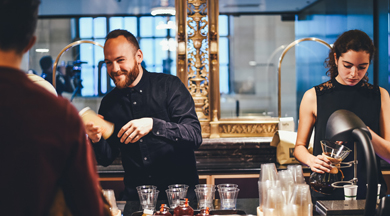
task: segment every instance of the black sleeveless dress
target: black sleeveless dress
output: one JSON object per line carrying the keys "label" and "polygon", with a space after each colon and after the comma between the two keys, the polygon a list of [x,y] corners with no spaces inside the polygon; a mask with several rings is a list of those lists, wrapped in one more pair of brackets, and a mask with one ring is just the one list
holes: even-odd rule
{"label": "black sleeveless dress", "polygon": [[[339,83],[334,79],[332,79],[315,87],[317,99],[317,118],[315,124],[315,130],[313,151],[313,155],[317,155],[322,154],[322,151],[320,141],[324,139],[325,135],[327,120],[334,111],[341,109],[345,109],[354,113],[371,129],[379,135],[379,124],[381,105],[380,87],[369,84],[363,80],[354,86],[347,86]],[[367,190],[366,186],[367,182],[366,173],[366,164],[363,152],[358,145],[357,150],[358,167],[357,171],[358,185],[358,190],[357,199],[365,199]],[[335,189],[332,195],[325,195],[312,191],[313,203],[317,200],[344,200],[344,193],[343,189]],[[381,172],[380,165],[380,159],[377,155],[378,175],[378,179],[381,186],[381,196],[386,195],[387,187]],[[345,181],[353,179],[353,167],[349,168],[343,168],[344,178]],[[352,150],[353,150],[343,162],[353,161],[354,157],[354,146],[352,142],[350,142],[345,145]]]}

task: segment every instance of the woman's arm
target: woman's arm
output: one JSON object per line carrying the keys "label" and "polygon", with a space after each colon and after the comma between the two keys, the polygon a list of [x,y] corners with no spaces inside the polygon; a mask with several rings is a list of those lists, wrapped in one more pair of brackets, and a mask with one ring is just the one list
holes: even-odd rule
{"label": "woman's arm", "polygon": [[314,173],[315,172],[322,173],[330,171],[330,161],[325,157],[321,155],[314,156],[308,152],[307,148],[316,119],[317,113],[316,93],[314,87],[305,93],[303,97],[300,105],[298,130],[297,134],[297,138],[294,153],[294,157],[302,163],[308,165]]}
{"label": "woman's arm", "polygon": [[381,97],[381,102],[380,123],[380,136],[374,132],[370,129],[370,130],[372,137],[372,143],[375,151],[377,155],[386,161],[390,163],[390,99],[389,94],[385,89],[381,88],[380,87]]}

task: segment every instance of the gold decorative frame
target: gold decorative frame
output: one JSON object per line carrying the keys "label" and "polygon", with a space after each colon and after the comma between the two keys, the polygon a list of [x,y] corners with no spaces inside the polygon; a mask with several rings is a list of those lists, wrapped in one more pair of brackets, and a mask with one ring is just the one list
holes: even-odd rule
{"label": "gold decorative frame", "polygon": [[[278,70],[278,117],[272,118],[238,119],[220,119],[220,103],[219,80],[219,39],[218,30],[219,0],[175,0],[176,14],[177,36],[178,47],[177,50],[177,75],[187,86],[194,99],[197,112],[202,128],[202,136],[207,138],[234,137],[272,136],[278,130],[279,120],[281,116],[281,65],[284,57],[288,50],[297,44],[303,41],[313,41],[321,43],[330,48],[329,44],[322,40],[317,38],[305,38],[294,41],[285,48],[279,59]],[[207,34],[201,30],[206,31],[206,25],[208,30]]]}
{"label": "gold decorative frame", "polygon": [[202,137],[208,138],[231,137],[245,137],[272,136],[278,128],[279,118],[237,119],[220,119],[220,103],[219,80],[219,35],[218,30],[219,0],[175,0],[177,34],[176,38],[178,43],[177,50],[177,75],[188,88],[194,100],[197,114],[201,124],[202,130]]}

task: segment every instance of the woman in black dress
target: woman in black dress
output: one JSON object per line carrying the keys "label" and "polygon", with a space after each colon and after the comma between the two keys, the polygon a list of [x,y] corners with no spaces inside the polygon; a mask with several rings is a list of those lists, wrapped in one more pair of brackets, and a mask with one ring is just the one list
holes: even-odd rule
{"label": "woman in black dress", "polygon": [[[354,112],[369,127],[372,137],[372,143],[377,156],[378,172],[378,179],[381,184],[381,195],[385,195],[387,188],[380,169],[380,157],[390,163],[390,101],[389,94],[385,89],[368,83],[367,71],[375,51],[372,41],[367,34],[359,30],[350,30],[339,36],[329,53],[326,64],[329,69],[327,74],[330,78],[330,80],[308,90],[304,95],[301,102],[300,109],[298,131],[296,145],[294,153],[295,157],[302,163],[310,167],[313,172],[321,173],[330,172],[330,162],[326,157],[322,155],[320,140],[325,139],[326,124],[329,117],[335,110],[344,109]],[[358,147],[357,151],[358,155],[358,199],[365,198],[366,194],[366,166],[364,154]],[[336,189],[331,196],[317,193],[312,190],[313,201],[320,199],[344,199],[343,193],[343,189]],[[344,180],[351,180],[353,177],[353,168],[346,168],[342,170],[345,176]],[[314,138],[313,155],[308,152],[307,147],[314,128]],[[349,161],[353,160],[353,152],[343,161]],[[344,144],[355,152],[353,143]]]}

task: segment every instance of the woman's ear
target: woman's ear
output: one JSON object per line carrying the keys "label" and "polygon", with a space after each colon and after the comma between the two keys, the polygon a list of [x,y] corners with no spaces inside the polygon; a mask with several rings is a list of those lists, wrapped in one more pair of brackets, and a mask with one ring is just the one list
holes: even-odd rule
{"label": "woman's ear", "polygon": [[338,61],[336,53],[334,53],[334,60],[337,67],[337,63]]}

